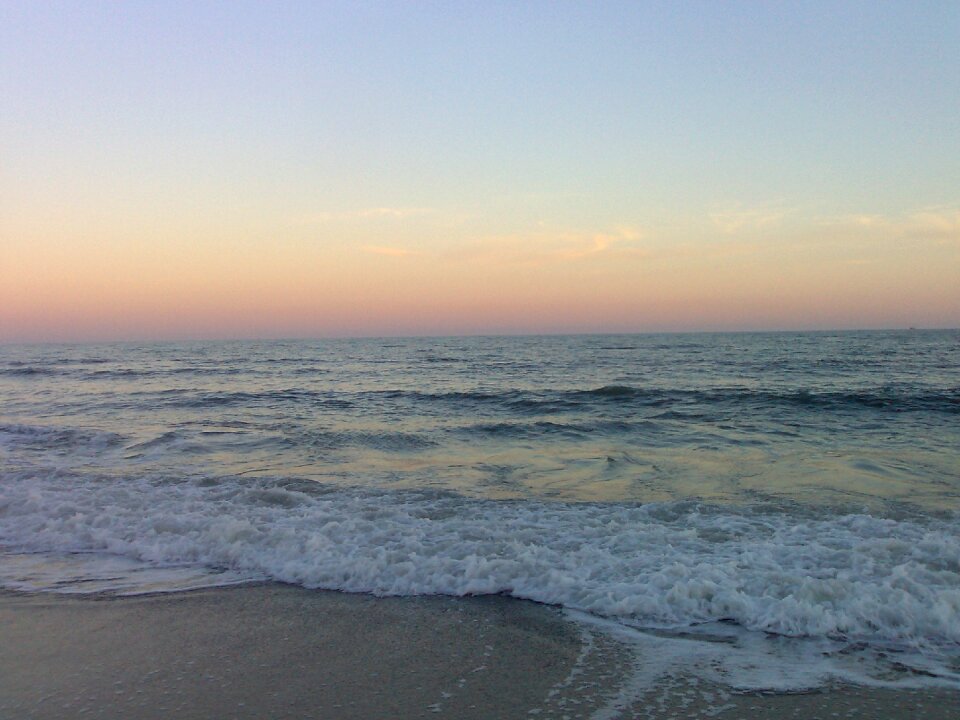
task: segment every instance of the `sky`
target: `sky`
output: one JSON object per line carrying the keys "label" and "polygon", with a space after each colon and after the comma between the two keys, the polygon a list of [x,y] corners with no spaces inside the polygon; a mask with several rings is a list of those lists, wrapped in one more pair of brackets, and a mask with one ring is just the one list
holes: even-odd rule
{"label": "sky", "polygon": [[943,2],[158,2],[0,2],[0,342],[918,327],[960,327],[960,2]]}

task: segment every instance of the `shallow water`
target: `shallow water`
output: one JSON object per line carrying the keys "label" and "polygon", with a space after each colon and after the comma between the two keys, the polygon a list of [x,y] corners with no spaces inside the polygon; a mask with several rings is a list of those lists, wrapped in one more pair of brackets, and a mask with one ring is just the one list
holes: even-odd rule
{"label": "shallow water", "polygon": [[505,593],[588,613],[630,631],[672,638],[708,657],[718,642],[769,655],[767,666],[814,668],[796,681],[803,686],[837,675],[869,683],[960,683],[960,332],[803,333],[358,340],[134,345],[0,347],[0,580],[8,589],[133,593],[272,579],[316,587],[399,595]]}

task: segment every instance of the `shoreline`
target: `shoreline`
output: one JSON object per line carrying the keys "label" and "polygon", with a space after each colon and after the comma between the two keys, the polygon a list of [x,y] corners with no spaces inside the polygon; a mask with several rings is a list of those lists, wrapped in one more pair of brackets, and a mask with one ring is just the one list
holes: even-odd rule
{"label": "shoreline", "polygon": [[921,713],[931,720],[955,719],[960,691],[942,689],[916,690],[837,686],[799,694],[738,694],[690,676],[643,687],[636,685],[636,659],[612,638],[587,631],[558,608],[502,596],[455,597],[439,596],[383,598],[266,583],[127,597],[77,596],[0,592],[0,716],[43,720],[59,718],[290,718],[452,717],[459,718],[770,718],[911,718]]}
{"label": "shoreline", "polygon": [[113,718],[320,718],[525,716],[570,671],[578,656],[579,638],[557,609],[496,597],[464,601],[445,597],[380,598],[267,583],[174,593],[121,597],[83,597],[48,594],[0,594],[0,717],[47,718],[86,717]]}

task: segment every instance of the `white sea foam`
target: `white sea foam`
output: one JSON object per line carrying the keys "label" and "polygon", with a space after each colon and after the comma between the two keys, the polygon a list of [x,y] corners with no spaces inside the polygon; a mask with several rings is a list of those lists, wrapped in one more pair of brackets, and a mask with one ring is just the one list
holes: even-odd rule
{"label": "white sea foam", "polygon": [[[901,521],[857,515],[828,518],[700,506],[692,502],[641,505],[482,501],[435,493],[343,490],[305,482],[229,479],[213,481],[78,476],[27,471],[6,474],[0,485],[0,544],[17,553],[64,553],[104,553],[156,567],[190,566],[229,571],[222,583],[262,577],[311,587],[389,595],[506,593],[615,620],[621,626],[699,633],[709,641],[727,626],[807,640],[801,656],[823,654],[859,643],[863,648],[892,652],[914,670],[960,686],[956,665],[960,647],[960,524],[955,520]],[[49,569],[31,575],[32,589],[83,589],[82,573],[72,564],[65,579]],[[809,685],[826,672],[822,664],[800,674],[795,652],[775,685]],[[136,592],[132,569],[115,566],[115,588],[105,572],[93,583],[98,591]],[[746,635],[770,650],[783,647],[761,633]],[[0,581],[15,588],[15,572],[3,572]],[[158,590],[158,577],[151,577],[148,590]],[[218,584],[208,571],[202,584]],[[876,671],[865,675],[881,681]]]}

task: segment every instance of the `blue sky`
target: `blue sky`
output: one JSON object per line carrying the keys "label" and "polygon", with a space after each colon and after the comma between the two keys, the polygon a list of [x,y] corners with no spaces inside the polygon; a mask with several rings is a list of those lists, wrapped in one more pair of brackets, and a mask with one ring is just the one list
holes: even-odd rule
{"label": "blue sky", "polygon": [[[4,3],[0,8],[0,187],[6,219],[0,219],[8,273],[15,262],[36,269],[38,242],[55,266],[86,249],[102,263],[133,268],[142,245],[185,242],[233,254],[277,242],[294,260],[299,222],[326,224],[313,238],[353,272],[367,272],[344,258],[344,244],[442,255],[493,238],[554,234],[560,246],[577,233],[587,239],[628,228],[655,248],[713,242],[739,224],[762,228],[772,245],[832,232],[849,217],[905,232],[921,213],[951,239],[960,197],[960,6],[956,3],[235,3]],[[400,268],[391,271],[394,284],[443,284]],[[404,227],[347,222],[348,217],[404,220]],[[511,325],[501,309],[486,329]],[[929,256],[938,267],[954,255],[938,250]],[[756,323],[798,324],[790,314]],[[880,322],[852,313],[848,324]],[[938,323],[958,318],[939,308]],[[391,331],[389,321],[363,328]],[[455,329],[448,317],[437,329]],[[182,263],[200,261],[183,251]]]}

